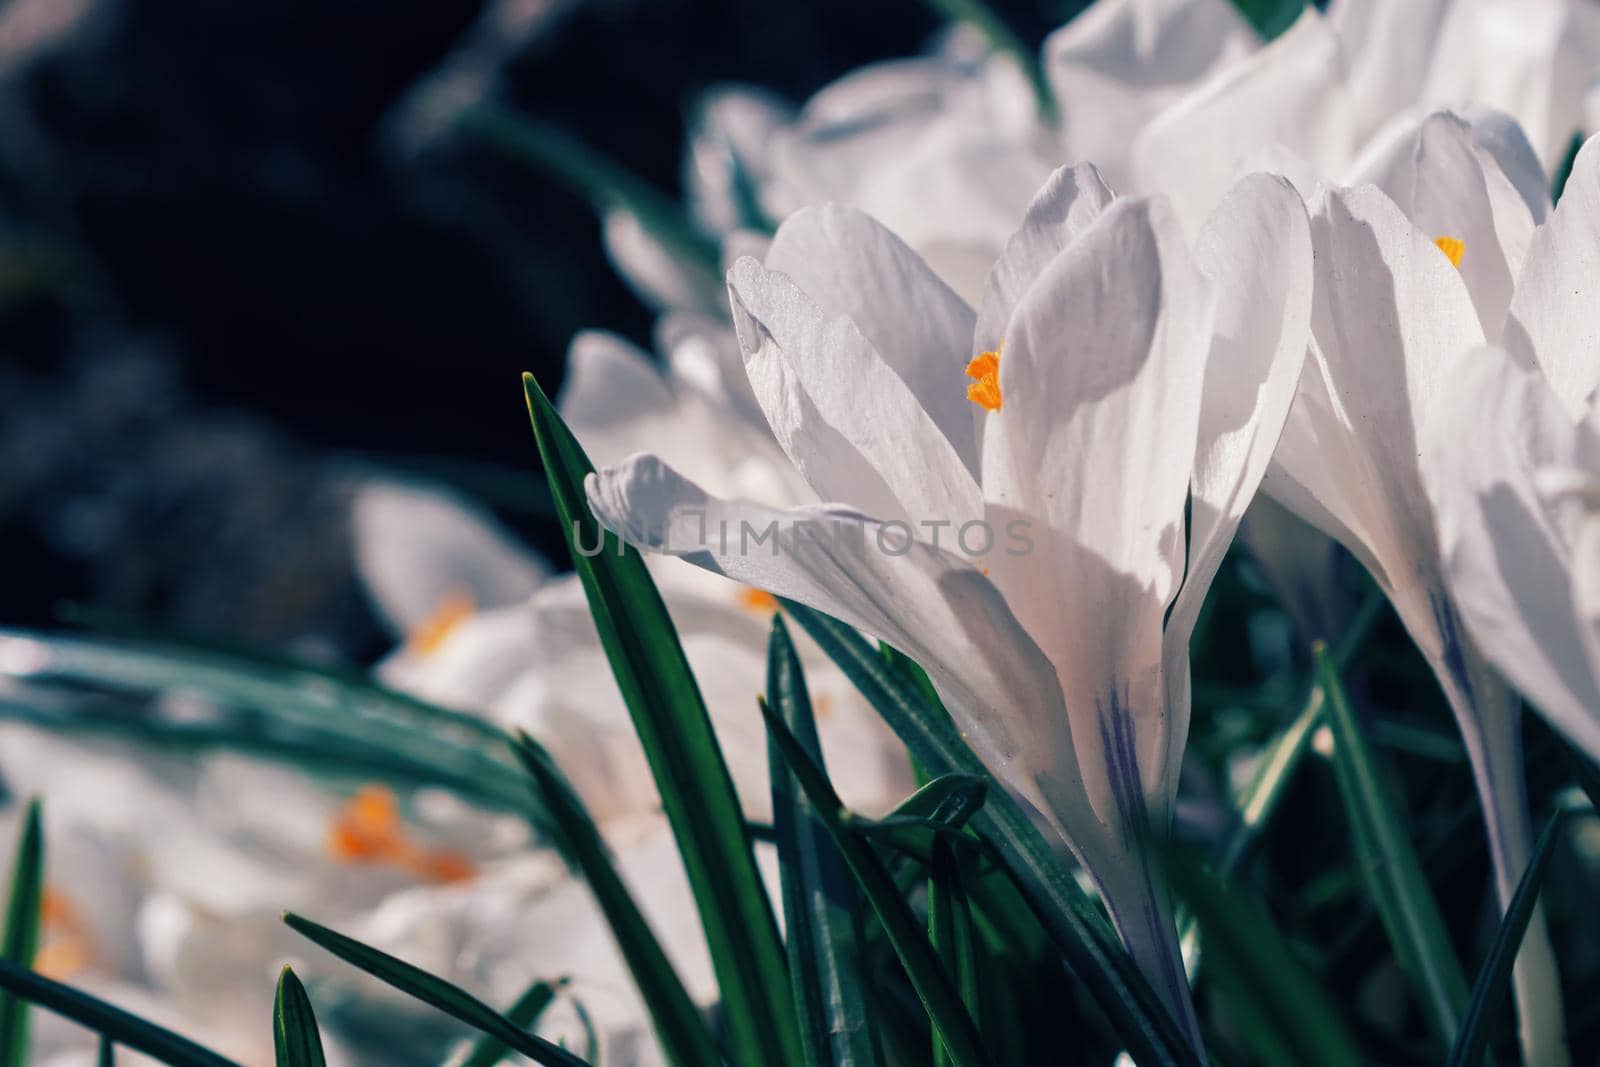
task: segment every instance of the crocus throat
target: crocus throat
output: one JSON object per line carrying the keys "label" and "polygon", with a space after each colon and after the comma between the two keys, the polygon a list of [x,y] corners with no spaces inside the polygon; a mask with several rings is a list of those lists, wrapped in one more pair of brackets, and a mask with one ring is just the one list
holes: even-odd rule
{"label": "crocus throat", "polygon": [[399,805],[393,792],[383,786],[369,785],[363,787],[334,817],[328,829],[327,850],[334,858],[347,863],[390,866],[429,882],[456,882],[471,878],[475,872],[471,860],[453,849],[424,849],[409,840],[399,814]]}
{"label": "crocus throat", "polygon": [[965,370],[966,375],[975,381],[967,387],[967,399],[990,411],[1001,410],[1002,402],[998,374],[1001,345],[994,350],[983,352],[968,363]]}
{"label": "crocus throat", "polygon": [[474,614],[476,607],[474,599],[470,592],[465,590],[455,590],[444,596],[432,613],[407,635],[406,647],[419,656],[428,656],[438,651],[459,625]]}
{"label": "crocus throat", "polygon": [[1441,236],[1435,239],[1434,243],[1447,257],[1453,266],[1459,270],[1465,250],[1465,245],[1463,241],[1455,237],[1449,236]]}

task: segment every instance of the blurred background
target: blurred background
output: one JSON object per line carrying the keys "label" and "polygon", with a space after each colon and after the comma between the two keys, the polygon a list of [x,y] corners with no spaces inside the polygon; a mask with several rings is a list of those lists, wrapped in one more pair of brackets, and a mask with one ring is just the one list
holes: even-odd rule
{"label": "blurred background", "polygon": [[[176,632],[362,662],[387,647],[353,576],[346,520],[347,475],[369,465],[428,474],[488,498],[530,542],[553,547],[516,374],[531,369],[553,393],[573,331],[599,325],[647,342],[651,317],[606,264],[595,214],[566,186],[439,118],[436,99],[495,101],[563,129],[663,191],[679,194],[686,120],[703,90],[725,81],[756,81],[795,103],[852,67],[919,51],[944,20],[918,0],[754,4],[730,0],[447,0],[410,6],[359,0],[267,4],[122,0],[5,0],[0,5],[0,555],[5,567],[4,623],[53,624],[67,601]],[[1015,0],[995,5],[1032,46],[1079,7],[1071,0]]]}

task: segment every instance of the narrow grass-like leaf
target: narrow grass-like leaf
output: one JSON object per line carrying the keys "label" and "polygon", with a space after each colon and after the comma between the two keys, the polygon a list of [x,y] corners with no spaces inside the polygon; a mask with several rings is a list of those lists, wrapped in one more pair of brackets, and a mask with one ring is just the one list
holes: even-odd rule
{"label": "narrow grass-like leaf", "polygon": [[98,1055],[97,1059],[99,1067],[114,1067],[115,1060],[114,1045],[110,1039],[102,1035],[99,1042]]}
{"label": "narrow grass-like leaf", "polygon": [[1268,916],[1254,903],[1217,876],[1177,852],[1168,853],[1167,872],[1176,891],[1198,920],[1207,947],[1204,968],[1238,1034],[1258,1062],[1275,1067],[1358,1067],[1363,1062],[1332,1001],[1310,973],[1297,960]]}
{"label": "narrow grass-like leaf", "polygon": [[1320,682],[1328,697],[1328,717],[1334,740],[1334,765],[1361,871],[1397,959],[1419,997],[1431,1028],[1447,1047],[1454,1045],[1467,1002],[1467,986],[1432,890],[1372,756],[1361,725],[1347,697],[1326,647],[1319,642],[1313,652]]}
{"label": "narrow grass-like leaf", "polygon": [[1577,157],[1585,142],[1585,134],[1581,130],[1575,132],[1562,159],[1554,170],[1552,182],[1552,202],[1559,203],[1573,170]]}
{"label": "narrow grass-like leaf", "polygon": [[1009,25],[982,0],[927,0],[931,7],[948,19],[968,24],[979,32],[994,51],[1013,60],[1027,78],[1033,90],[1040,115],[1045,122],[1053,122],[1058,114],[1058,106],[1038,50],[1025,45]]}
{"label": "narrow grass-like leaf", "polygon": [[[505,1013],[507,1020],[525,1030],[533,1030],[542,1014],[553,1001],[560,984],[546,981],[538,981],[531,985]],[[504,1041],[497,1037],[485,1034],[474,1045],[467,1055],[456,1067],[496,1067],[510,1050]]]}
{"label": "narrow grass-like leaf", "polygon": [[[1051,845],[1021,807],[992,780],[986,803],[973,819],[973,828],[993,845],[1018,889],[1034,911],[1066,963],[1107,1018],[1135,1061],[1143,1067],[1178,1064],[1199,1065],[1199,1056],[1125,950],[1113,930],[1063,862],[1058,847]],[[883,657],[848,625],[798,603],[784,601],[784,611],[806,631],[852,681],[921,764],[933,775],[957,773],[993,778],[962,739],[943,711],[930,708],[917,691],[883,661]]]}
{"label": "narrow grass-like leaf", "polygon": [[289,927],[341,959],[411,997],[431,1006],[484,1033],[497,1037],[512,1049],[547,1067],[588,1067],[585,1062],[559,1046],[526,1031],[489,1006],[458,987],[399,959],[295,914],[287,913],[283,919]]}
{"label": "narrow grass-like leaf", "polygon": [[848,819],[852,827],[877,842],[913,856],[925,864],[932,862],[933,845],[936,838],[947,835],[958,835],[981,808],[988,795],[989,779],[967,774],[951,773],[933,779],[879,820],[850,815]]}
{"label": "narrow grass-like leaf", "polygon": [[[981,999],[972,915],[965,884],[972,874],[977,843],[969,840],[966,846],[942,836],[933,842],[928,894],[928,921],[930,941],[954,981],[960,999],[975,1022],[979,1019]],[[954,1062],[937,1029],[932,1038],[935,1067],[947,1067]]]}
{"label": "narrow grass-like leaf", "polygon": [[771,739],[819,819],[831,835],[857,883],[879,919],[888,940],[902,964],[937,1033],[949,1051],[950,1062],[958,1067],[976,1067],[990,1062],[959,993],[881,859],[864,839],[852,832],[843,816],[844,807],[827,778],[781,719],[763,700],[760,705]]}
{"label": "narrow grass-like leaf", "polygon": [[1557,743],[1564,756],[1573,777],[1596,812],[1600,814],[1600,769],[1586,756],[1563,739],[1558,738]]}
{"label": "narrow grass-like leaf", "polygon": [[[840,852],[772,743],[769,761],[774,817],[774,835],[779,857],[789,964],[801,1034],[809,1062],[816,1067],[873,1067],[879,1062],[876,1042],[863,992],[862,959],[862,922],[857,891]],[[774,618],[768,653],[767,692],[773,711],[781,717],[810,757],[822,766],[822,753],[800,661],[780,615]]]}
{"label": "narrow grass-like leaf", "polygon": [[[784,953],[766,889],[757,870],[735,790],[696,683],[665,606],[640,555],[600,528],[588,507],[583,483],[594,467],[530,374],[523,376],[534,432],[558,512],[605,651],[650,765],[694,893],[717,978],[728,1027],[731,1058],[737,1062],[797,1067],[804,1063]],[[581,546],[597,544],[603,549],[592,556]]]}
{"label": "narrow grass-like leaf", "polygon": [[1449,1067],[1477,1067],[1482,1063],[1489,1034],[1488,1016],[1507,1002],[1514,963],[1523,938],[1536,906],[1563,819],[1563,813],[1557,811],[1540,835],[1528,867],[1521,878],[1483,966],[1474,985],[1470,1002],[1448,1062]]}
{"label": "narrow grass-like leaf", "polygon": [[275,995],[273,1025],[276,1067],[325,1067],[325,1060],[319,1031],[313,1008],[302,984],[291,968],[286,966],[281,971]]}
{"label": "narrow grass-like leaf", "polygon": [[1256,30],[1265,41],[1272,41],[1294,23],[1306,6],[1306,0],[1233,0],[1237,9]]}
{"label": "narrow grass-like leaf", "polygon": [[[22,822],[13,865],[4,936],[4,959],[17,967],[31,970],[39,941],[44,881],[44,846],[39,799],[29,800]],[[22,998],[8,992],[0,994],[0,1063],[7,1067],[23,1067],[28,1061],[29,1036],[28,1003]]]}
{"label": "narrow grass-like leaf", "polygon": [[147,1055],[173,1067],[240,1067],[233,1062],[188,1039],[83,992],[0,959],[0,988],[101,1034],[103,1038]]}
{"label": "narrow grass-like leaf", "polygon": [[576,794],[544,750],[524,734],[516,741],[516,751],[549,813],[559,848],[582,874],[595,897],[649,1011],[658,1040],[669,1061],[678,1067],[712,1067],[722,1059],[701,1015],[615,867],[598,830]]}

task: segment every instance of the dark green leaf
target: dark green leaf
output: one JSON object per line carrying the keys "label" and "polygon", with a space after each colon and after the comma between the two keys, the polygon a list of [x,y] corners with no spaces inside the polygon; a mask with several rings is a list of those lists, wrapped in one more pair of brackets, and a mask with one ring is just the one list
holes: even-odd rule
{"label": "dark green leaf", "polygon": [[98,1060],[99,1067],[114,1067],[115,1060],[114,1045],[109,1038],[102,1036],[99,1043]]}
{"label": "dark green leaf", "polygon": [[[767,893],[756,867],[736,793],[697,686],[661,597],[638,553],[602,531],[588,507],[583,482],[594,468],[530,374],[523,381],[537,443],[567,540],[605,651],[648,759],[695,896],[717,977],[734,1061],[801,1067],[803,1057],[782,945]],[[604,550],[592,556],[580,548],[599,543]]]}
{"label": "dark green leaf", "polygon": [[[1140,1067],[1176,1064],[1199,1065],[1199,1056],[1126,952],[1113,930],[1039,829],[1004,790],[993,783],[986,803],[973,819],[973,828],[993,845],[1023,897],[1027,900],[1069,967],[1110,1022]],[[920,763],[936,776],[953,773],[992,778],[943,713],[934,709],[849,626],[797,603],[784,602],[784,608],[850,678]]]}
{"label": "dark green leaf", "polygon": [[[39,800],[35,798],[28,803],[22,823],[14,860],[4,936],[4,959],[18,967],[31,970],[39,942],[44,880],[44,847]],[[27,1001],[11,993],[0,993],[0,1064],[4,1067],[23,1067],[28,1061],[29,1034]]]}
{"label": "dark green leaf", "polygon": [[1240,12],[1266,41],[1271,41],[1293,25],[1306,6],[1305,0],[1233,0]]}
{"label": "dark green leaf", "polygon": [[[975,871],[976,842],[969,839],[966,844],[942,836],[932,841],[932,857],[928,893],[928,921],[930,941],[955,982],[960,999],[974,1020],[979,1018],[981,999],[972,915],[966,885]],[[936,1028],[932,1037],[935,1067],[946,1067],[954,1062]]]}
{"label": "dark green leaf", "polygon": [[615,868],[603,840],[575,791],[564,779],[545,751],[524,735],[517,740],[516,752],[533,780],[551,820],[559,848],[576,865],[590,887],[649,1010],[657,1036],[670,1062],[681,1067],[710,1067],[722,1059],[699,1012]]}
{"label": "dark green leaf", "polygon": [[[816,1067],[871,1067],[878,1063],[877,1047],[863,992],[862,961],[862,923],[858,895],[841,854],[774,746],[769,758],[774,818],[786,923],[787,949],[797,1012],[808,1061]],[[822,755],[802,667],[781,617],[775,617],[769,646],[767,688],[771,705],[812,759],[822,766]]]}
{"label": "dark green leaf", "polygon": [[1579,153],[1585,142],[1585,134],[1581,130],[1574,133],[1568,148],[1561,161],[1555,169],[1552,184],[1552,201],[1559,204],[1573,170]]}
{"label": "dark green leaf", "polygon": [[1525,932],[1534,913],[1562,820],[1562,813],[1558,812],[1546,826],[1538,840],[1527,870],[1523,874],[1473,989],[1470,1003],[1448,1062],[1450,1067],[1477,1067],[1482,1063],[1488,1035],[1488,1018],[1490,1013],[1506,1003],[1515,960]]}
{"label": "dark green leaf", "polygon": [[99,999],[6,961],[0,961],[0,988],[97,1032],[118,1044],[143,1053],[174,1067],[239,1067],[235,1063],[177,1034],[148,1022]]}
{"label": "dark green leaf", "polygon": [[547,1067],[587,1067],[584,1061],[556,1045],[524,1030],[486,1004],[457,987],[414,966],[290,912],[283,917],[287,925],[334,955],[404,993],[443,1012],[484,1033],[497,1037],[512,1049]]}
{"label": "dark green leaf", "polygon": [[[553,1001],[559,984],[545,981],[538,981],[531,985],[505,1013],[508,1021],[525,1030],[533,1030],[539,1018]],[[485,1034],[474,1045],[465,1059],[457,1067],[496,1067],[510,1050],[504,1041],[497,1037]]]}
{"label": "dark green leaf", "polygon": [[944,835],[958,835],[982,806],[988,794],[989,779],[967,774],[953,773],[934,778],[880,820],[849,816],[852,827],[879,843],[896,849],[927,863],[931,862],[934,838]]}
{"label": "dark green leaf", "polygon": [[966,1007],[883,862],[862,837],[852,832],[843,816],[845,809],[821,770],[778,715],[763,702],[760,706],[772,741],[822,824],[827,828],[861,890],[878,917],[887,938],[901,962],[936,1031],[948,1050],[951,1063],[961,1067],[975,1067],[990,1063]]}
{"label": "dark green leaf", "polygon": [[1328,720],[1333,733],[1335,769],[1361,871],[1397,959],[1419,997],[1431,1028],[1446,1046],[1454,1045],[1467,1000],[1466,983],[1432,890],[1372,755],[1361,725],[1341,685],[1338,672],[1323,644],[1314,646],[1319,681],[1328,698]]}
{"label": "dark green leaf", "polygon": [[1358,1067],[1363,1061],[1329,997],[1295,957],[1267,915],[1255,903],[1233,889],[1223,879],[1173,852],[1166,866],[1175,890],[1197,918],[1206,948],[1202,964],[1241,1040],[1260,1063],[1285,1067]]}
{"label": "dark green leaf", "polygon": [[274,1009],[274,1042],[277,1067],[325,1067],[325,1060],[317,1023],[312,1006],[303,986],[290,967],[283,967],[277,986]]}

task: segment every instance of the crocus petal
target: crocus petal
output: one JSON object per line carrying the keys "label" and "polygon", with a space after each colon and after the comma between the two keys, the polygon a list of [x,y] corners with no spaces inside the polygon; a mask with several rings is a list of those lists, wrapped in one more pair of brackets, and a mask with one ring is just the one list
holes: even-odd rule
{"label": "crocus petal", "polygon": [[1202,372],[1211,323],[1211,288],[1192,262],[1171,210],[1159,200],[1117,200],[1037,278],[1012,315],[999,368],[1004,407],[987,420],[983,464],[991,520],[1024,521],[1037,543],[1029,553],[995,552],[986,561],[1018,617],[1054,660],[1065,687],[1092,797],[1103,787],[1112,753],[1100,743],[1104,718],[1137,718],[1137,762],[1145,793],[1157,793],[1166,748],[1159,681],[1161,618],[1182,573],[1183,515],[1196,439]]}
{"label": "crocus petal", "polygon": [[1541,367],[1572,418],[1580,417],[1600,381],[1600,262],[1600,138],[1592,137],[1579,152],[1562,197],[1548,221],[1536,231],[1511,304],[1505,340],[1507,350],[1524,363]]}
{"label": "crocus petal", "polygon": [[1119,187],[1124,183],[1129,136],[1195,84],[1260,47],[1259,38],[1232,4],[1221,0],[1099,0],[1045,40],[1046,73],[1062,106],[1063,135],[1075,158],[1090,159],[1105,168]]}
{"label": "crocus petal", "polygon": [[1005,329],[1019,300],[1045,267],[1101,214],[1115,197],[1092,163],[1082,163],[1056,170],[1030,202],[1020,227],[1016,230],[988,274],[972,345],[975,350],[994,350],[1001,347]]}
{"label": "crocus petal", "polygon": [[1455,602],[1482,651],[1557,727],[1594,757],[1600,758],[1600,663],[1581,636],[1594,628],[1576,603],[1573,572],[1579,546],[1560,520],[1555,503],[1540,492],[1540,475],[1576,467],[1580,432],[1539,371],[1520,368],[1502,350],[1479,350],[1445,383],[1433,418],[1425,427],[1424,452],[1427,487],[1436,509],[1446,571]]}
{"label": "crocus petal", "polygon": [[863,211],[829,205],[801,210],[782,224],[765,259],[766,268],[785,274],[830,317],[848,317],[887,366],[898,377],[942,431],[970,471],[976,473],[976,447],[972,409],[960,384],[973,336],[974,312],[898,237]]}
{"label": "crocus petal", "polygon": [[713,275],[696,265],[686,262],[658,240],[631,210],[616,208],[606,212],[602,221],[602,241],[613,266],[639,299],[656,310],[690,310],[713,314],[721,310],[720,293]]}
{"label": "crocus petal", "polygon": [[1425,650],[1439,646],[1425,579],[1437,557],[1430,509],[1419,478],[1416,428],[1436,401],[1439,385],[1455,371],[1466,353],[1483,343],[1483,334],[1460,275],[1428,235],[1416,229],[1381,191],[1370,187],[1326,191],[1313,207],[1312,229],[1317,279],[1312,318],[1313,349],[1273,463],[1288,482],[1268,482],[1279,501],[1345,544],[1373,569]]}
{"label": "crocus petal", "polygon": [[749,86],[719,86],[707,91],[697,104],[684,167],[689,202],[696,220],[710,233],[726,233],[751,223],[750,210],[761,205],[749,202],[758,196],[771,135],[791,118],[790,108],[767,90]]}
{"label": "crocus petal", "polygon": [[1188,229],[1195,231],[1238,176],[1243,162],[1255,158],[1263,148],[1276,142],[1309,162],[1318,175],[1337,173],[1350,156],[1355,140],[1340,83],[1343,59],[1339,41],[1317,10],[1310,6],[1289,30],[1248,59],[1235,63],[1157,117],[1139,135],[1133,147],[1133,188],[1166,192]]}
{"label": "crocus petal", "polygon": [[1285,179],[1257,175],[1244,179],[1219,206],[1202,230],[1197,247],[1197,261],[1218,295],[1214,334],[1206,365],[1191,486],[1187,573],[1166,621],[1164,668],[1170,698],[1166,781],[1169,801],[1175,789],[1189,719],[1189,640],[1207,592],[1272,456],[1296,391],[1308,344],[1313,285],[1310,226],[1301,197]]}
{"label": "crocus petal", "polygon": [[1367,139],[1388,119],[1420,98],[1427,80],[1427,63],[1419,54],[1435,38],[1453,0],[1335,0],[1327,5],[1328,20],[1339,37],[1346,59],[1345,92],[1350,102],[1353,131],[1359,142]]}
{"label": "crocus petal", "polygon": [[838,506],[780,510],[712,498],[651,456],[638,456],[587,480],[588,499],[599,521],[632,545],[680,556],[701,567],[827,612],[897,647],[923,664],[980,755],[1000,779],[1043,810],[1049,810],[1037,784],[1040,775],[1077,766],[1060,690],[1052,665],[1012,614],[1000,592],[963,558],[914,539],[907,524],[875,521]]}
{"label": "crocus petal", "polygon": [[1511,300],[1514,280],[1525,259],[1535,224],[1531,212],[1491,152],[1479,146],[1468,123],[1450,112],[1436,112],[1407,123],[1384,139],[1375,151],[1358,163],[1349,184],[1373,183],[1383,190],[1418,228],[1434,238],[1452,238],[1465,245],[1458,268],[1475,305],[1486,337],[1499,338]]}
{"label": "crocus petal", "polygon": [[395,635],[402,638],[428,623],[445,603],[455,598],[468,610],[513,605],[531,595],[547,574],[540,560],[511,537],[488,512],[448,492],[395,482],[374,482],[359,488],[352,505],[352,521],[358,573],[379,611]]}
{"label": "crocus petal", "polygon": [[[787,276],[745,258],[728,275],[736,327],[750,379],[778,441],[823,500],[846,501],[880,516],[917,522],[940,520],[967,522],[982,516],[981,495],[965,461],[931,414],[849,318],[830,317]],[[949,392],[965,405],[964,381],[959,363],[950,372]],[[971,428],[971,417],[962,412],[963,424]]]}

